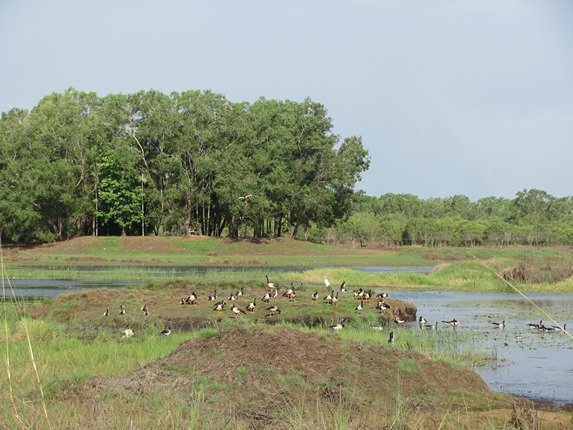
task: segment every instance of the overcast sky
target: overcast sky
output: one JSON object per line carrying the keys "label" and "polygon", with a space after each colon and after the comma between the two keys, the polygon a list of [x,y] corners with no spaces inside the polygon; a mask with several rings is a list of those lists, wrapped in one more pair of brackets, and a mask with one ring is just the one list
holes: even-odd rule
{"label": "overcast sky", "polygon": [[79,1],[75,0],[0,0],[0,111],[17,107],[31,109],[46,95],[70,88],[103,94],[154,89],[161,91],[212,90],[235,102],[254,101],[261,97],[301,101],[308,97],[325,105],[341,138],[360,134],[372,158],[371,166],[358,186],[369,194],[408,193],[424,198],[463,194],[474,200],[488,196],[513,198],[518,190],[538,188],[558,197],[573,195],[573,0],[541,0],[292,0],[279,2],[268,0],[168,0],[164,1],[118,0]]}

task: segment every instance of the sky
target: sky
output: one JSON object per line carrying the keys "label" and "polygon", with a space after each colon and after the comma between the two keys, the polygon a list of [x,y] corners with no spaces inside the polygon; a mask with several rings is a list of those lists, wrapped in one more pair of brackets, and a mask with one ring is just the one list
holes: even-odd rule
{"label": "sky", "polygon": [[0,0],[0,112],[15,108],[32,109],[44,96],[71,88],[103,95],[154,89],[168,94],[174,91],[211,90],[234,102],[253,102],[260,98],[301,101],[308,97],[325,105],[340,139],[358,134],[371,155],[371,167],[356,187],[375,197],[388,193],[410,193],[425,199],[463,194],[474,200],[489,196],[513,198],[519,190],[538,188],[556,197],[573,196],[573,0],[317,0],[261,1],[245,0],[101,0],[88,2],[73,0]]}

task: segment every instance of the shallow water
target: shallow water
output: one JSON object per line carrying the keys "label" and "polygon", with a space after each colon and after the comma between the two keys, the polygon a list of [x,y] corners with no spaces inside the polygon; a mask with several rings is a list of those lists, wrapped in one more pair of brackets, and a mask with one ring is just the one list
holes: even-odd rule
{"label": "shallow water", "polygon": [[[417,306],[418,316],[424,316],[430,324],[439,321],[439,331],[454,329],[444,327],[442,321],[455,318],[461,324],[455,331],[460,341],[460,347],[476,351],[486,351],[497,357],[497,361],[493,364],[475,369],[489,385],[494,390],[556,403],[573,403],[573,339],[563,332],[546,332],[529,329],[527,323],[538,323],[541,319],[545,325],[565,324],[569,321],[573,329],[573,294],[534,294],[528,296],[542,311],[538,309],[519,294],[498,294],[484,293],[426,292],[412,293],[392,293],[392,297],[412,302]],[[495,328],[491,322],[500,322],[506,319],[506,325],[504,329]],[[412,329],[418,329],[417,324],[413,324]],[[550,321],[549,314],[556,322]]]}

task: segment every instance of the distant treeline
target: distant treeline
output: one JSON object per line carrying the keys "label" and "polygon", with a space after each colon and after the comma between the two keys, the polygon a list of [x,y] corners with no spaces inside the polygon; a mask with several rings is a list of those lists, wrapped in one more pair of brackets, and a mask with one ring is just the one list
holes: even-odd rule
{"label": "distant treeline", "polygon": [[0,122],[0,234],[3,242],[42,242],[65,239],[80,235],[105,235],[178,234],[276,236],[295,234],[311,226],[328,227],[350,214],[355,184],[369,165],[369,158],[359,136],[338,139],[324,105],[308,99],[302,102],[260,99],[253,103],[232,103],[223,96],[210,92],[190,91],[166,95],[156,91],[144,91],[129,95],[117,94],[99,97],[94,93],[69,90],[44,97],[30,112],[16,108],[3,113]]}
{"label": "distant treeline", "polygon": [[468,197],[460,195],[444,198],[435,198],[424,200],[410,194],[387,194],[378,198],[362,195],[356,197],[355,210],[349,218],[330,228],[314,228],[307,231],[307,238],[321,242],[353,242],[361,244],[406,245],[414,244],[432,246],[510,245],[515,244],[540,245],[564,244],[573,246],[573,197],[556,198],[541,190],[532,189],[518,192],[514,199],[487,197],[474,202],[470,201]]}

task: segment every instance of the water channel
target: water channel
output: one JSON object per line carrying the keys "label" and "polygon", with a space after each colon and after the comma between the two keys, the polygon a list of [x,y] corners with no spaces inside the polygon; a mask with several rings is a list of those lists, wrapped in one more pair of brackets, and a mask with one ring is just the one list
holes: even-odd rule
{"label": "water channel", "polygon": [[[541,310],[532,305],[529,301],[518,294],[497,294],[491,293],[390,291],[391,296],[415,304],[418,310],[418,316],[424,316],[430,323],[439,322],[439,331],[452,329],[443,328],[442,320],[458,319],[460,325],[455,331],[460,347],[478,351],[489,351],[498,359],[486,366],[475,369],[489,385],[494,390],[559,404],[573,404],[573,339],[564,332],[545,332],[528,328],[527,323],[537,323],[542,319],[546,325],[556,324],[548,319],[548,315],[562,325],[569,321],[573,330],[573,294],[537,294],[528,296]],[[9,283],[16,295],[36,298],[48,297],[95,288],[111,288],[132,285],[138,281],[77,281],[46,279],[12,279]],[[429,272],[433,268],[425,267],[365,267],[354,269],[371,272],[390,272],[394,271]],[[156,274],[159,270],[171,275],[175,269],[178,275],[184,275],[190,271],[231,270],[238,268],[172,268],[158,267],[152,269]],[[284,270],[308,270],[308,267],[296,269],[290,268],[264,268],[270,272]],[[491,323],[506,320],[505,328],[499,329]],[[409,325],[412,330],[420,330],[416,322]]]}

